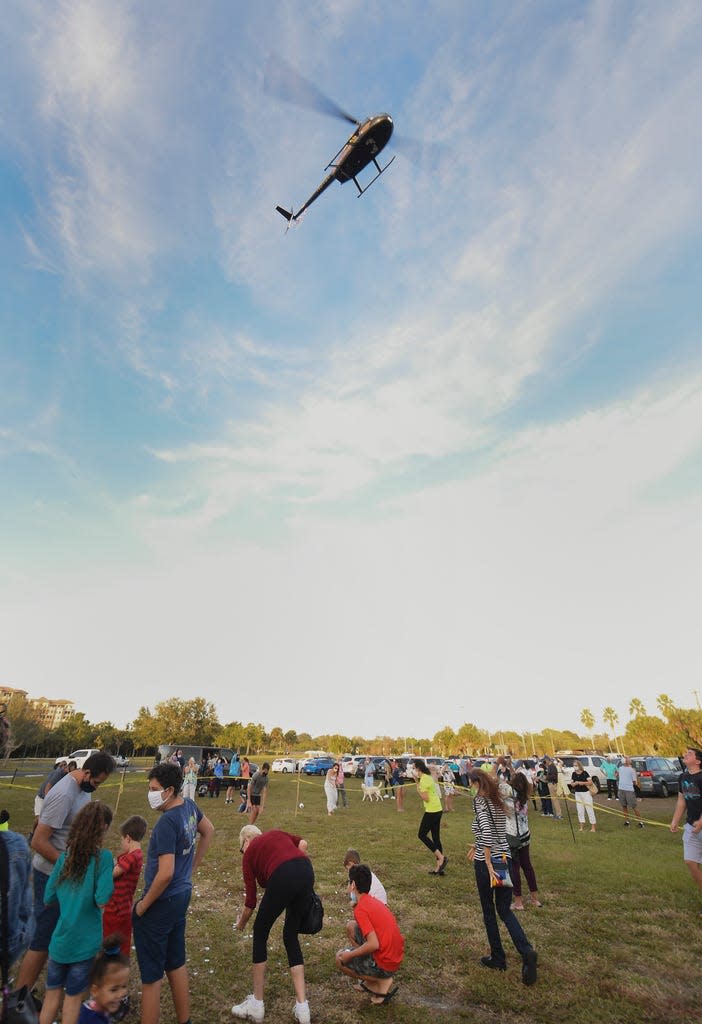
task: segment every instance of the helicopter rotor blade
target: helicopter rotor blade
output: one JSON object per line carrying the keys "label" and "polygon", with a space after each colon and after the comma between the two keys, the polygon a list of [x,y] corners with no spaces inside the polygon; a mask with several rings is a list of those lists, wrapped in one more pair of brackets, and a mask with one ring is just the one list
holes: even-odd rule
{"label": "helicopter rotor blade", "polygon": [[305,78],[276,53],[272,53],[267,61],[264,73],[264,92],[293,104],[344,120],[354,125],[360,125],[359,121],[341,108],[310,81]]}

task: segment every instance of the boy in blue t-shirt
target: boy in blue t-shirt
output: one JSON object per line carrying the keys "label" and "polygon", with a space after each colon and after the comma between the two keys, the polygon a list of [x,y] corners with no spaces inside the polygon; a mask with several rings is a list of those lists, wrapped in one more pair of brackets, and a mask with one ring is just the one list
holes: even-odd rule
{"label": "boy in blue t-shirt", "polygon": [[160,812],[161,816],[153,829],[146,856],[144,895],[135,905],[133,913],[133,934],[142,984],[142,1024],[156,1024],[159,1018],[161,988],[164,972],[168,977],[178,1024],[188,1024],[190,1016],[188,979],[185,949],[185,932],[186,914],[191,895],[193,870],[199,866],[212,839],[214,827],[192,800],[180,796],[183,779],[181,766],[167,762],[154,767],[149,774],[148,800],[152,809]]}

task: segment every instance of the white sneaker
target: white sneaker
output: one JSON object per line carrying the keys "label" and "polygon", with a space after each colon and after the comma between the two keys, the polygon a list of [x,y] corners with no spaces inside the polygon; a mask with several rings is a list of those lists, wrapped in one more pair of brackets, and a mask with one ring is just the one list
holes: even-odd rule
{"label": "white sneaker", "polygon": [[311,1019],[308,1000],[303,1003],[296,1002],[293,1010],[295,1019],[300,1024],[310,1024]]}
{"label": "white sneaker", "polygon": [[232,1006],[231,1012],[234,1017],[241,1019],[249,1019],[256,1022],[262,1022],[264,1018],[265,1009],[263,1000],[258,1000],[250,993],[242,1003]]}

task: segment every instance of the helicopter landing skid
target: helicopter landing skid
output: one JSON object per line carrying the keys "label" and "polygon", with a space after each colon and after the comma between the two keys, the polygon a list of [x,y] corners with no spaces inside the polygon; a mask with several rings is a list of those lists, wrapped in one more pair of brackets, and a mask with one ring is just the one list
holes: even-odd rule
{"label": "helicopter landing skid", "polygon": [[355,176],[352,178],[358,190],[358,198],[364,194],[370,187],[390,165],[394,161],[395,157],[394,155],[382,169],[375,158],[373,158],[373,162],[379,172],[368,182],[368,184],[362,189]]}

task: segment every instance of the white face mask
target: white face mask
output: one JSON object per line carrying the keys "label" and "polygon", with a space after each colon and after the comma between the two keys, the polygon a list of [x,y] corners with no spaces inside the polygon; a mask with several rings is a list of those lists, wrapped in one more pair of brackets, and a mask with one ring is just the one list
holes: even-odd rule
{"label": "white face mask", "polygon": [[349,899],[351,905],[355,905],[358,900],[357,894],[355,890],[349,890]]}
{"label": "white face mask", "polygon": [[154,810],[158,810],[164,802],[164,790],[148,790],[147,796],[150,807]]}

